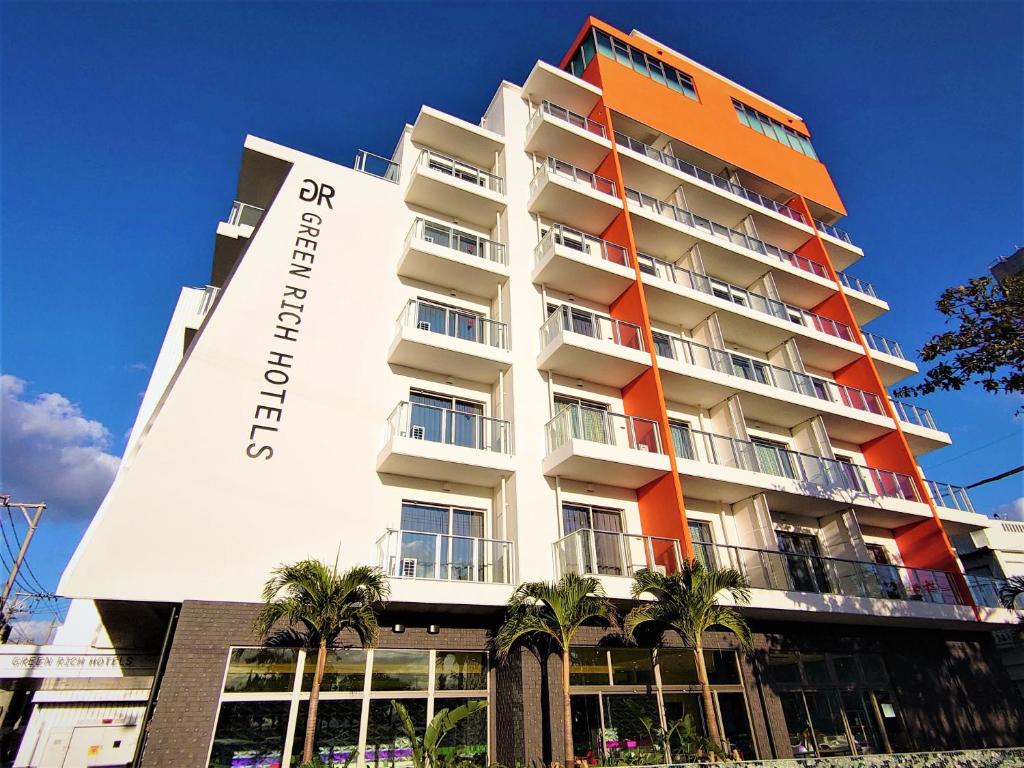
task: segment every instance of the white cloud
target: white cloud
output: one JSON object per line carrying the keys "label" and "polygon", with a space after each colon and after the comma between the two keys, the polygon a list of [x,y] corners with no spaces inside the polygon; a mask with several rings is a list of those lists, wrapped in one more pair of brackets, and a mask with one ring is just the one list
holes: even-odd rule
{"label": "white cloud", "polygon": [[1001,518],[1015,520],[1024,521],[1024,497],[1020,497],[1008,503],[997,506],[992,510],[993,514],[997,514]]}
{"label": "white cloud", "polygon": [[42,393],[30,399],[25,396],[26,382],[14,376],[0,374],[0,487],[14,498],[24,501],[44,501],[48,507],[47,516],[51,519],[88,519],[95,511],[110,485],[119,464],[119,458],[108,452],[110,434],[103,424],[85,417],[78,406],[59,393]]}
{"label": "white cloud", "polygon": [[21,619],[15,618],[12,622],[12,628],[9,642],[39,645],[47,644],[52,638],[54,632],[59,623],[55,625],[54,621],[47,619]]}

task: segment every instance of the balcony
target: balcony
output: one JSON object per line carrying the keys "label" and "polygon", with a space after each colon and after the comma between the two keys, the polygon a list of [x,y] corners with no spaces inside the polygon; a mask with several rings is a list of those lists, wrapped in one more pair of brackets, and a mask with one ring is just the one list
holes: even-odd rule
{"label": "balcony", "polygon": [[599,314],[562,304],[540,328],[540,353],[537,359],[537,367],[570,377],[620,389],[632,381],[650,366],[650,357],[643,344],[643,331],[639,326]]}
{"label": "balcony", "polygon": [[388,363],[448,375],[476,382],[492,383],[498,380],[498,374],[511,366],[512,358],[508,343],[508,329],[505,323],[442,305],[420,300],[410,300],[398,316],[396,335],[389,350]]}
{"label": "balcony", "polygon": [[842,271],[838,273],[839,280],[845,290],[846,295],[858,324],[862,326],[868,322],[889,311],[889,305],[877,296],[874,286],[870,283],[848,275]]}
{"label": "balcony", "polygon": [[542,463],[543,474],[587,482],[636,489],[670,471],[670,461],[663,451],[658,425],[655,421],[583,406],[573,405],[563,408],[545,427],[547,453]]}
{"label": "balcony", "polygon": [[434,148],[442,152],[457,153],[462,159],[479,167],[491,167],[495,164],[496,158],[504,147],[504,139],[501,135],[453,116],[431,107],[423,105],[413,126],[410,137],[415,144]]}
{"label": "balcony", "polygon": [[621,246],[559,224],[552,224],[535,249],[535,266],[532,277],[533,282],[607,306],[625,291],[636,279],[627,249]]}
{"label": "balcony", "polygon": [[262,218],[265,212],[263,208],[241,202],[237,200],[233,202],[232,208],[226,223],[230,226],[237,227],[239,236],[249,237]]}
{"label": "balcony", "polygon": [[538,61],[523,84],[522,96],[534,103],[548,100],[581,114],[589,114],[600,100],[602,93],[601,89],[560,69],[542,61]]}
{"label": "balcony", "polygon": [[791,428],[818,414],[822,415],[829,433],[834,438],[851,442],[862,443],[880,436],[892,429],[892,421],[883,413],[880,399],[871,393],[838,384],[833,381],[784,368],[734,352],[712,348],[678,336],[658,332],[655,341],[666,398],[708,409],[735,393],[742,393],[743,413],[752,420]]}
{"label": "balcony", "polygon": [[691,211],[710,220],[738,220],[752,214],[756,215],[758,231],[779,245],[790,249],[797,248],[811,238],[812,232],[803,213],[681,159],[616,131],[615,138],[626,183],[631,187],[645,189],[649,194],[662,199],[672,194],[682,181],[686,186],[684,192]]}
{"label": "balcony", "polygon": [[828,253],[833,266],[838,270],[847,268],[856,260],[863,256],[863,250],[854,244],[850,235],[839,227],[815,219],[814,224],[819,233]]}
{"label": "balcony", "polygon": [[917,373],[918,369],[915,363],[907,359],[899,343],[866,331],[862,331],[866,343],[869,348],[876,367],[885,386],[891,386],[910,375]]}
{"label": "balcony", "polygon": [[535,111],[527,127],[526,151],[537,155],[558,157],[579,167],[596,167],[607,155],[611,148],[605,126],[577,113],[549,101],[544,101],[535,107]]}
{"label": "balcony", "polygon": [[501,479],[512,474],[512,430],[509,421],[459,411],[403,401],[399,403],[387,420],[387,435],[385,443],[377,458],[377,472],[490,487],[498,485]]}
{"label": "balcony", "polygon": [[528,207],[531,212],[552,220],[563,222],[581,231],[602,232],[622,209],[623,205],[617,194],[615,183],[611,180],[549,156],[537,171],[530,185],[530,197]]}
{"label": "balcony", "polygon": [[400,164],[388,158],[360,149],[356,154],[353,167],[356,171],[380,178],[395,184],[399,184],[401,172]]}
{"label": "balcony", "polygon": [[377,543],[379,556],[378,563],[387,576],[396,579],[425,579],[458,582],[469,582],[510,585],[514,583],[513,543],[509,541],[447,534],[405,530],[388,529]]}
{"label": "balcony", "polygon": [[509,278],[507,250],[505,244],[431,220],[416,218],[406,237],[403,252],[398,267],[398,274],[413,279],[440,285],[477,296],[490,297],[496,294],[499,285]]}
{"label": "balcony", "polygon": [[766,267],[773,268],[775,281],[783,301],[817,304],[832,295],[836,289],[824,265],[710,220],[646,194],[627,188],[625,194],[630,204],[631,220],[638,250],[661,258],[676,256],[696,244],[711,250],[716,268],[728,275],[730,280],[740,284],[749,284],[763,276]]}
{"label": "balcony", "polygon": [[892,405],[913,453],[917,456],[925,454],[937,448],[943,447],[951,444],[951,439],[949,435],[938,428],[933,416],[929,410],[903,401],[892,399]]}
{"label": "balcony", "polygon": [[929,480],[925,480],[925,485],[934,504],[941,509],[952,510],[969,513],[976,513],[966,488],[946,483]]}
{"label": "balcony", "polygon": [[683,493],[699,498],[719,500],[732,504],[759,492],[766,492],[771,507],[817,517],[835,510],[831,507],[824,510],[818,499],[828,499],[856,507],[861,523],[889,527],[931,516],[928,508],[921,503],[913,479],[907,475],[781,448],[771,444],[694,430],[674,424],[672,436],[679,474],[684,478]]}
{"label": "balcony", "polygon": [[861,346],[854,341],[852,331],[847,325],[754,292],[719,279],[696,273],[666,261],[640,253],[637,260],[645,283],[648,307],[652,316],[689,328],[697,326],[713,311],[717,312],[722,331],[727,337],[754,340],[767,352],[797,334],[800,338],[801,355],[809,365],[826,370],[837,370],[864,355]]}
{"label": "balcony", "polygon": [[[618,532],[584,529],[578,529],[559,539],[553,546],[557,579],[568,573],[587,576],[632,578],[638,571],[646,569],[667,573],[679,572],[683,559],[680,543],[676,539]],[[627,582],[605,590],[613,597],[629,597],[631,584]]]}
{"label": "balcony", "polygon": [[407,203],[443,213],[485,229],[493,229],[499,213],[505,209],[504,184],[502,178],[463,161],[424,148],[420,153],[413,168],[405,197]]}
{"label": "balcony", "polygon": [[[967,621],[975,619],[971,610],[954,611],[948,607],[968,605],[967,595],[962,594],[955,575],[950,572],[854,560],[716,544],[697,544],[698,556],[709,565],[736,569],[746,576],[753,589],[751,608],[766,607],[805,611],[819,607],[823,611],[856,613],[901,618],[942,618]],[[787,600],[759,593],[759,589],[790,593]],[[809,599],[810,595],[837,596],[853,599],[841,601]],[[889,601],[885,607],[874,601]]]}

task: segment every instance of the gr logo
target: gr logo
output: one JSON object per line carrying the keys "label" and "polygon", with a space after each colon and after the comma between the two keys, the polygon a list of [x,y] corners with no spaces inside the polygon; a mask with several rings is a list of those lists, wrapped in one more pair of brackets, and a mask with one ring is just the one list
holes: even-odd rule
{"label": "gr logo", "polygon": [[325,203],[329,209],[333,210],[333,205],[331,199],[335,194],[335,190],[331,185],[320,183],[308,178],[303,180],[303,185],[300,189],[299,196],[301,200],[311,202],[315,201],[317,205],[321,205]]}

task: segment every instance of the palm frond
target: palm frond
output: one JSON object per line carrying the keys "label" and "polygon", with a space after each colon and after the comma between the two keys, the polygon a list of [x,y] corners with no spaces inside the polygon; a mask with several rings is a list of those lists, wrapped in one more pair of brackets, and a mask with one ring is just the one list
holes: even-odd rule
{"label": "palm frond", "polygon": [[1000,601],[1005,608],[1012,610],[1016,607],[1016,602],[1019,596],[1024,595],[1024,577],[1020,576],[1015,576],[1008,579],[1006,583],[1000,588]]}

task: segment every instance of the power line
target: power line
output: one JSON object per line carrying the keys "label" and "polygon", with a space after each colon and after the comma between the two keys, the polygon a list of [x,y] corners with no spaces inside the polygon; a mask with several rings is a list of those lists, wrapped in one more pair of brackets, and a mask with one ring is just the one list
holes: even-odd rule
{"label": "power line", "polygon": [[[45,588],[32,569],[26,553],[26,555],[23,563],[34,585],[34,589],[42,593],[47,593],[50,591]],[[11,524],[13,534],[17,545],[20,550],[21,544],[21,540],[16,527],[10,507],[6,507],[6,511]]]}
{"label": "power line", "polygon": [[[0,517],[0,534],[2,534],[3,541],[12,562],[16,561],[16,557],[8,539],[2,517]],[[26,582],[27,577],[23,576],[19,571],[15,583],[23,589],[29,592],[33,592],[38,589],[38,585],[34,585]],[[4,567],[10,569],[5,560]],[[19,548],[21,543],[18,539]],[[13,529],[13,518],[11,522]],[[10,511],[8,507],[8,515]],[[0,554],[1,559],[3,554]]]}
{"label": "power line", "polygon": [[1010,438],[1021,434],[1020,429],[989,442],[953,457],[948,458],[943,461],[928,467],[929,472],[936,468],[952,462],[981,450],[989,447]]}
{"label": "power line", "polygon": [[1024,464],[1013,469],[1001,473],[966,486],[964,488],[969,489],[1000,480],[1013,475],[1024,471]]}

